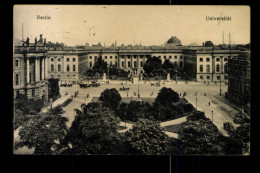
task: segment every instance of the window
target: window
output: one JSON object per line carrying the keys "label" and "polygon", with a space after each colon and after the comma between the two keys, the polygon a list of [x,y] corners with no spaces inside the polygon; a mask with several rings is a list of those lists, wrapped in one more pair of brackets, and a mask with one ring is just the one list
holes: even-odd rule
{"label": "window", "polygon": [[92,62],[91,63],[90,61],[89,66],[92,67]]}
{"label": "window", "polygon": [[16,92],[16,96],[18,96],[20,93],[18,89]]}
{"label": "window", "polygon": [[227,61],[227,58],[224,58],[224,61]]}
{"label": "window", "polygon": [[73,79],[75,79],[75,75],[73,75]]}
{"label": "window", "polygon": [[51,61],[54,61],[54,58],[51,58]]}
{"label": "window", "polygon": [[140,65],[142,68],[143,66],[143,62],[141,60]]}
{"label": "window", "polygon": [[51,75],[52,80],[53,79],[53,75]]}
{"label": "window", "polygon": [[32,89],[32,96],[35,96],[35,89]]}
{"label": "window", "polygon": [[62,65],[58,64],[58,71],[61,71],[61,66]]}
{"label": "window", "polygon": [[173,56],[169,56],[169,59],[173,58],[171,57]]}
{"label": "window", "polygon": [[112,66],[112,61],[110,61],[110,66]]}
{"label": "window", "polygon": [[60,78],[60,75],[58,75],[58,78]]}
{"label": "window", "polygon": [[209,62],[210,62],[210,58],[206,58],[206,61]]}
{"label": "window", "polygon": [[95,56],[95,59],[97,59],[97,56]]}
{"label": "window", "polygon": [[227,74],[226,76],[225,74],[224,79],[227,80],[228,78]]}
{"label": "window", "polygon": [[53,73],[54,69],[54,64],[51,64],[51,70]]}
{"label": "window", "polygon": [[92,56],[89,56],[89,59],[92,59]]}
{"label": "window", "polygon": [[75,73],[76,69],[76,65],[73,65],[73,70]]}
{"label": "window", "polygon": [[77,61],[76,60],[76,58],[73,58],[73,62]]}
{"label": "window", "polygon": [[164,56],[164,59],[166,59],[166,56]]}
{"label": "window", "polygon": [[117,59],[117,56],[115,56],[115,59]]}
{"label": "window", "polygon": [[61,60],[61,58],[58,58],[59,63]]}
{"label": "window", "polygon": [[115,62],[115,66],[117,67],[117,62]]}
{"label": "window", "polygon": [[200,62],[203,62],[203,58],[200,58]]}
{"label": "window", "polygon": [[67,58],[67,62],[71,61],[69,60],[71,59]]}
{"label": "window", "polygon": [[203,72],[203,65],[200,65],[200,72]]}
{"label": "window", "polygon": [[110,56],[110,59],[112,59],[112,56]]}
{"label": "window", "polygon": [[216,72],[220,72],[220,65],[218,63],[216,66]]}
{"label": "window", "polygon": [[207,65],[206,68],[206,72],[209,73],[210,71],[210,65]]}
{"label": "window", "polygon": [[67,79],[69,79],[69,75],[67,75]]}
{"label": "window", "polygon": [[220,80],[220,76],[217,76],[217,80]]}
{"label": "window", "polygon": [[184,62],[180,61],[180,67],[183,67],[183,63]]}
{"label": "window", "polygon": [[207,76],[208,81],[210,78],[210,76]]}
{"label": "window", "polygon": [[130,59],[130,56],[128,56],[128,59]]}
{"label": "window", "polygon": [[67,72],[71,71],[70,70],[70,66],[68,64],[67,66]]}
{"label": "window", "polygon": [[200,76],[200,79],[203,80],[203,76]]}
{"label": "window", "polygon": [[107,56],[105,56],[105,59],[107,59]]}
{"label": "window", "polygon": [[220,60],[220,58],[216,58],[216,61],[219,62]]}
{"label": "window", "polygon": [[129,60],[128,62],[128,66],[129,68],[131,64]]}
{"label": "window", "polygon": [[135,61],[134,63],[134,67],[137,67],[137,62]]}
{"label": "window", "polygon": [[124,62],[122,60],[122,67],[124,67]]}
{"label": "window", "polygon": [[180,59],[182,59],[182,55],[181,54]]}
{"label": "window", "polygon": [[16,85],[19,85],[19,74],[16,74],[16,78],[15,76],[16,81]]}
{"label": "window", "polygon": [[177,59],[177,56],[175,56],[175,59]]}
{"label": "window", "polygon": [[19,65],[19,60],[15,60],[15,66],[18,67]]}
{"label": "window", "polygon": [[226,63],[224,66],[224,73],[226,73],[228,72],[227,69],[228,71],[227,67],[228,67]]}

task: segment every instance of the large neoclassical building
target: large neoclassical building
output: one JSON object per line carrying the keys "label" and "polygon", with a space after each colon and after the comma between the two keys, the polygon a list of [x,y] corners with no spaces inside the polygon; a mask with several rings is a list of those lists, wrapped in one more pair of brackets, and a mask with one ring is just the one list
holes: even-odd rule
{"label": "large neoclassical building", "polygon": [[100,57],[109,65],[113,65],[128,72],[132,75],[137,75],[144,72],[143,67],[146,61],[150,57],[155,57],[161,59],[162,63],[167,59],[177,65],[179,69],[190,70],[189,76],[197,81],[214,82],[228,81],[227,64],[228,60],[232,59],[240,54],[241,50],[233,48],[234,49],[225,49],[215,46],[211,47],[199,46],[194,47],[188,46],[169,45],[161,46],[143,46],[139,45],[133,46],[117,46],[113,45],[109,47],[98,45],[85,47],[84,49],[66,48],[56,49],[43,42],[41,37],[39,43],[25,45],[15,46],[14,53],[14,64],[13,68],[14,78],[14,95],[15,97],[18,93],[25,94],[30,98],[43,98],[47,99],[48,88],[46,83],[46,79],[53,78],[59,79],[61,83],[76,83],[80,81],[85,71],[89,69],[93,68],[96,59]]}

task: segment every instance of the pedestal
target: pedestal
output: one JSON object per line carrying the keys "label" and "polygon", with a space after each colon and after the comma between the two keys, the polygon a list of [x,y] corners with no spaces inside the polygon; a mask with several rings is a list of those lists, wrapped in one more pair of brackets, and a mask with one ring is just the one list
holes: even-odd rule
{"label": "pedestal", "polygon": [[138,75],[134,75],[132,78],[132,83],[137,84],[138,82]]}

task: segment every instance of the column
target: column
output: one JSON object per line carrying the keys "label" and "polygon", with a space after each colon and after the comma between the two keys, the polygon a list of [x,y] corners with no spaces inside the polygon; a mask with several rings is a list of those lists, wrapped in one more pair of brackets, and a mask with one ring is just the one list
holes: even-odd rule
{"label": "column", "polygon": [[38,67],[38,62],[36,56],[35,58],[35,82],[39,81],[38,80],[38,76],[37,78],[38,74],[38,69],[37,71]]}
{"label": "column", "polygon": [[45,59],[45,78],[48,78],[48,69],[47,60],[47,56]]}
{"label": "column", "polygon": [[29,73],[30,73],[29,70],[29,64],[30,66],[29,62],[29,58],[27,56],[27,83],[31,83],[30,82],[29,76],[30,78]]}
{"label": "column", "polygon": [[44,75],[45,71],[44,60],[44,56],[42,59],[42,81],[45,77]]}

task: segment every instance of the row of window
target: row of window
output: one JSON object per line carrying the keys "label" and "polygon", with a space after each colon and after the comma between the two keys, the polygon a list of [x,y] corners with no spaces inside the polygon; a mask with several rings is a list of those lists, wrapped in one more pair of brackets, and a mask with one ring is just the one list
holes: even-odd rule
{"label": "row of window", "polygon": [[[220,72],[220,66],[218,63],[216,66],[216,72]],[[209,73],[210,71],[210,65],[207,65],[206,68],[206,72]],[[224,73],[228,72],[227,71],[227,64],[225,64],[224,67]],[[203,65],[200,65],[200,72],[203,72]]]}
{"label": "row of window", "polygon": [[[54,72],[54,64],[51,64],[51,72]],[[71,71],[70,70],[70,66],[71,65],[67,64],[67,72]],[[62,65],[58,64],[58,69],[59,73],[61,70],[61,66]],[[73,65],[73,72],[77,71],[76,70],[76,65]]]}
{"label": "row of window", "polygon": [[[69,62],[70,60],[70,58],[66,58],[66,61]],[[72,61],[75,62],[76,60],[76,58],[72,58]],[[57,59],[59,63],[61,60],[61,58],[60,58]],[[51,58],[51,61],[54,61],[54,58]]]}
{"label": "row of window", "polygon": [[[206,58],[206,62],[210,62],[210,58]],[[219,62],[220,60],[220,58],[216,58],[216,62]],[[203,58],[200,58],[200,62],[203,62]],[[224,58],[224,60],[226,63],[228,59],[226,58]]]}
{"label": "row of window", "polygon": [[[221,76],[217,76],[217,80],[220,80]],[[206,80],[207,78],[209,81],[210,77],[211,76],[206,76]],[[228,78],[226,74],[224,77],[225,80]],[[203,80],[203,77],[205,76],[200,76],[200,79]]]}
{"label": "row of window", "polygon": [[[70,79],[70,75],[68,75],[67,74],[66,79]],[[75,79],[75,75],[72,75],[72,79]],[[54,78],[54,75],[51,75],[51,78]],[[60,74],[59,76],[58,74],[58,78],[61,78]]]}

